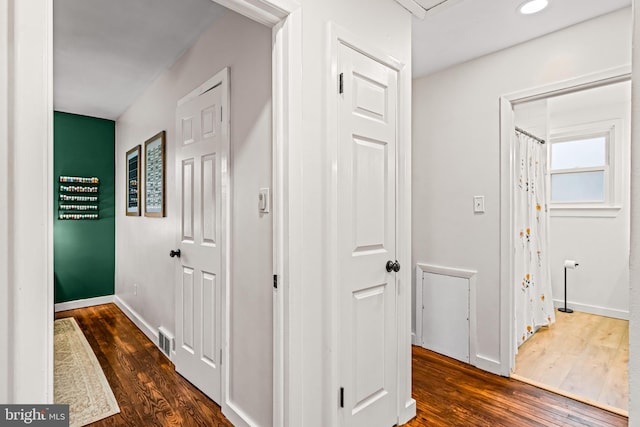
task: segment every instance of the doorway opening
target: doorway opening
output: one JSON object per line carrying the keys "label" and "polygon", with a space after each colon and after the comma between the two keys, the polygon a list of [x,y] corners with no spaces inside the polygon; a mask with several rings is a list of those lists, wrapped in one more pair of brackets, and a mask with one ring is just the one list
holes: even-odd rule
{"label": "doorway opening", "polygon": [[[629,199],[630,167],[630,110],[631,88],[628,70],[615,71],[503,98],[501,115],[503,168],[503,209],[508,209],[510,221],[502,227],[503,240],[516,254],[502,254],[503,274],[508,274],[507,290],[503,281],[503,296],[511,314],[503,323],[503,344],[509,345],[508,371],[503,374],[567,396],[627,416],[628,386],[628,324],[630,213]],[[533,227],[521,226],[519,218],[518,191],[536,194],[542,200],[532,207]],[[530,147],[539,152],[539,158],[517,155],[522,138],[515,135],[517,127],[536,139]],[[540,161],[543,177],[534,183],[522,170]],[[528,248],[535,243],[536,247],[524,266],[518,255],[518,248]],[[574,313],[557,311],[565,306],[565,276],[567,289],[567,305]],[[542,313],[544,299],[549,310],[541,321],[534,316]],[[526,306],[534,307],[534,315],[527,315]],[[511,336],[504,337],[505,329]]]}
{"label": "doorway opening", "polygon": [[[251,237],[240,237],[244,245],[232,246],[246,254],[245,263],[250,259],[251,265],[244,265],[236,258],[233,265],[244,279],[235,278],[237,298],[227,302],[227,337],[221,341],[226,352],[224,366],[229,377],[236,376],[235,384],[249,383],[236,377],[243,375],[252,376],[247,367],[259,368],[251,357],[260,358],[261,371],[253,376],[261,379],[261,385],[252,384],[251,390],[243,394],[239,385],[232,389],[228,380],[218,401],[227,413],[235,413],[237,419],[250,416],[265,424],[272,423],[278,425],[283,416],[284,375],[281,366],[275,359],[282,356],[283,315],[276,312],[284,309],[282,294],[287,291],[283,285],[277,294],[271,285],[273,274],[278,274],[282,284],[286,279],[286,260],[273,254],[282,254],[282,240],[274,238],[282,232],[281,192],[286,165],[281,162],[283,151],[282,140],[289,134],[288,115],[288,96],[294,83],[284,82],[280,70],[288,65],[288,57],[292,52],[283,53],[283,47],[288,46],[289,39],[282,39],[289,31],[287,13],[280,9],[276,13],[265,1],[264,8],[240,11],[259,23],[251,22],[233,11],[226,11],[225,19],[234,14],[235,24],[241,21],[259,27],[265,26],[264,31],[255,30],[252,34],[264,41],[260,57],[248,58],[250,50],[236,46],[250,36],[241,30],[238,37],[233,36],[237,50],[230,74],[237,85],[232,106],[240,110],[233,119],[242,126],[231,133],[240,142],[232,148],[234,156],[232,173],[239,172],[233,178],[235,205],[241,213],[233,219],[237,231],[252,233]],[[178,60],[181,68],[167,79],[163,73],[153,84],[165,86],[163,91],[154,92],[161,97],[152,102],[148,121],[136,119],[118,129],[116,163],[124,163],[126,151],[161,129],[167,130],[167,156],[165,160],[167,195],[166,200],[168,215],[158,218],[125,217],[124,200],[124,168],[118,168],[115,189],[122,195],[115,197],[115,215],[121,222],[121,230],[139,230],[138,237],[146,233],[147,249],[121,258],[118,265],[125,273],[116,277],[116,291],[113,299],[120,299],[135,310],[125,311],[128,315],[139,316],[143,322],[136,322],[152,341],[159,328],[170,329],[174,320],[173,299],[173,271],[163,274],[167,264],[172,271],[175,262],[169,256],[169,249],[175,249],[177,201],[171,196],[175,194],[175,170],[174,155],[176,98],[169,100],[164,94],[184,95],[216,71],[229,64],[211,65],[216,60],[225,59],[210,53],[212,43],[200,43],[201,50],[188,52]],[[259,212],[257,200],[262,188],[268,188],[273,196],[271,214]],[[260,310],[249,307],[258,301],[255,291],[251,293],[252,299],[243,297],[248,291],[247,282],[260,287]],[[142,279],[132,279],[130,274],[141,268],[141,263],[147,264]],[[269,317],[250,324],[246,311]],[[135,241],[142,242],[131,234],[120,241],[131,249]],[[250,252],[266,247],[258,266]],[[259,352],[246,350],[246,345],[260,345],[262,350],[270,353],[267,357]],[[224,4],[235,9],[242,9],[243,1],[231,1]],[[155,248],[160,248],[156,268],[150,268]],[[207,67],[195,67],[189,64],[196,55]],[[216,326],[220,328],[226,326],[222,318],[215,318]],[[205,356],[218,360],[224,356],[217,352]],[[247,332],[260,336],[260,340],[246,339]],[[243,50],[247,59],[244,63],[238,58]],[[256,234],[269,236],[257,243]],[[241,216],[253,222],[252,226],[242,222]],[[251,72],[261,74],[248,82]],[[202,161],[203,167],[208,168],[213,162]],[[260,143],[260,153],[255,150],[256,140]],[[264,70],[254,66],[259,59]],[[221,41],[227,39],[218,33],[216,39]],[[245,355],[241,361],[236,357],[238,352]],[[233,321],[234,329],[230,331],[229,318]],[[145,167],[145,159],[141,158],[141,168]],[[258,103],[268,97],[268,103]],[[222,279],[216,286],[224,286]],[[206,220],[203,227],[210,225]]]}

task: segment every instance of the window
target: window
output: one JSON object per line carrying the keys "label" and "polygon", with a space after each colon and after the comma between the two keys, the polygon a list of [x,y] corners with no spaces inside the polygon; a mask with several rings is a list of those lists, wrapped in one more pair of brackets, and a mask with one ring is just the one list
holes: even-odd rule
{"label": "window", "polygon": [[622,180],[621,173],[623,168],[620,157],[622,145],[620,132],[621,120],[610,120],[560,130],[552,133],[550,138],[549,157],[550,202],[551,216],[615,216],[620,208]]}
{"label": "window", "polygon": [[602,203],[607,201],[608,161],[607,149],[608,145],[608,134],[561,141],[552,141],[551,150],[551,203],[559,202],[568,203],[583,202]]}

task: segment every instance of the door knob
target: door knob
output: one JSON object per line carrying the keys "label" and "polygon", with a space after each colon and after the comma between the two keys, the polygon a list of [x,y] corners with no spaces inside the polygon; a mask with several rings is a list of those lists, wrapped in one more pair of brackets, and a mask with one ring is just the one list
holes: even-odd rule
{"label": "door knob", "polygon": [[175,250],[171,250],[170,253],[170,257],[176,257],[180,258],[181,256],[181,250],[179,249]]}
{"label": "door knob", "polygon": [[395,262],[390,260],[386,262],[386,268],[387,272],[392,272],[390,271],[398,272],[400,269],[400,265],[398,261],[396,260]]}

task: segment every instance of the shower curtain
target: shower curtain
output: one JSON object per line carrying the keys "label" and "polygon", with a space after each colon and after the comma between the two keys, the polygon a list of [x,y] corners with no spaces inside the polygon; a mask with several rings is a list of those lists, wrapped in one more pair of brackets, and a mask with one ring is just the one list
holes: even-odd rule
{"label": "shower curtain", "polygon": [[536,332],[539,327],[551,324],[555,321],[548,256],[548,215],[546,207],[547,194],[546,187],[546,146],[526,135],[515,131],[516,165],[516,185],[514,193],[515,233],[514,264],[515,282],[515,298],[516,342],[518,347]]}

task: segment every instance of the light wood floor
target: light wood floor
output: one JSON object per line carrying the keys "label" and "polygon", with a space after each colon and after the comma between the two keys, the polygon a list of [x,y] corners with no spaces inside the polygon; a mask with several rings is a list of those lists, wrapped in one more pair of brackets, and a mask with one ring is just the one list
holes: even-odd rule
{"label": "light wood floor", "polygon": [[520,347],[516,360],[515,378],[524,379],[560,392],[607,408],[618,409],[620,413],[626,413],[628,406],[628,374],[629,334],[628,321],[578,312],[568,314],[556,311],[556,323],[548,327],[543,327]]}

